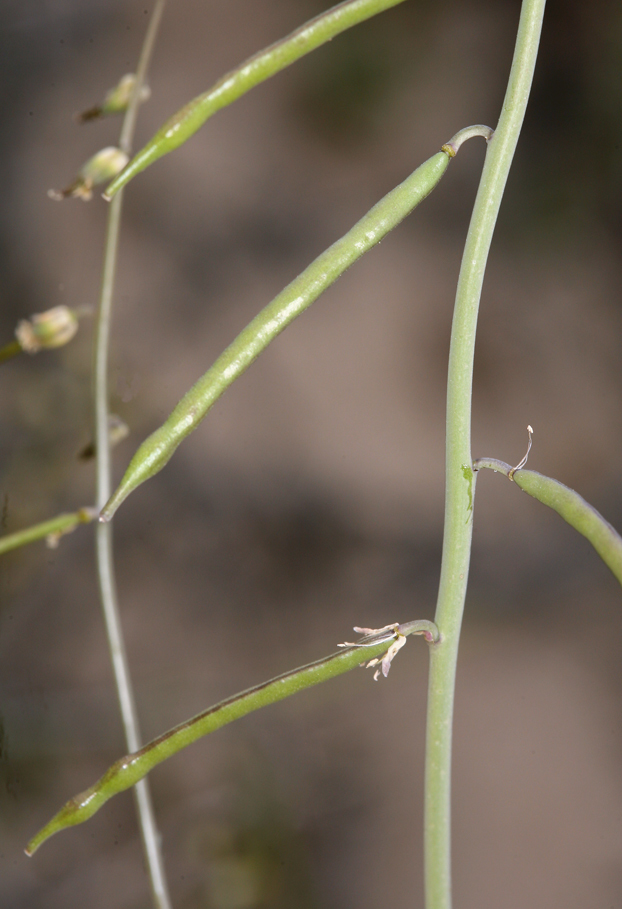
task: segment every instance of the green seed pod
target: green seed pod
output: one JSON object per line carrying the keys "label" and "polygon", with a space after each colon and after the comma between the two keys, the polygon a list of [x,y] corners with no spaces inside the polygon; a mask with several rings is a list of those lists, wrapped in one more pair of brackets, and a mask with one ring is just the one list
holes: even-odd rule
{"label": "green seed pod", "polygon": [[107,188],[103,198],[110,199],[135,176],[159,158],[177,148],[186,141],[216,112],[234,101],[249,90],[347,29],[383,11],[399,4],[404,0],[346,0],[309,21],[284,38],[244,61],[240,66],[224,75],[211,89],[193,99],[172,116],[132,160],[127,168]]}
{"label": "green seed pod", "polygon": [[238,336],[197,383],[183,397],[164,424],[144,441],[134,456],[119,486],[102,511],[99,520],[109,521],[122,501],[139,485],[164,467],[182,440],[195,429],[211,407],[235,379],[242,374],[259,354],[298,316],[303,312],[353,263],[382,239],[412,211],[436,186],[463,142],[474,136],[481,136],[488,141],[493,133],[489,127],[478,125],[460,130],[443,149],[421,165],[402,183],[381,200],[343,237],[322,254],[275,298]]}
{"label": "green seed pod", "polygon": [[563,519],[588,540],[617,579],[622,585],[622,537],[604,517],[577,492],[554,479],[531,470],[526,470],[519,466],[514,468],[500,460],[488,458],[479,458],[473,464],[474,470],[487,468],[503,474],[526,493],[557,512]]}
{"label": "green seed pod", "polygon": [[134,456],[118,488],[102,511],[100,519],[105,522],[110,519],[123,500],[139,485],[163,468],[183,439],[195,429],[215,402],[232,382],[246,370],[257,356],[296,318],[303,312],[351,265],[377,243],[424,199],[440,181],[450,161],[450,155],[442,150],[434,155],[369,211],[348,233],[325,251],[277,296],[242,332],[180,401],[164,424],[144,441]]}
{"label": "green seed pod", "polygon": [[441,640],[437,626],[425,619],[401,624],[396,623],[381,629],[354,629],[360,632],[371,632],[356,643],[338,645],[344,649],[323,659],[288,672],[224,700],[159,736],[136,752],[117,760],[93,786],[69,800],[61,809],[28,843],[26,854],[30,856],[52,835],[68,827],[82,823],[92,816],[113,796],[133,786],[153,768],[200,738],[253,711],[283,699],[307,688],[340,675],[363,664],[375,666],[382,661],[382,674],[386,676],[391,661],[404,644],[408,635],[422,635],[430,645]]}

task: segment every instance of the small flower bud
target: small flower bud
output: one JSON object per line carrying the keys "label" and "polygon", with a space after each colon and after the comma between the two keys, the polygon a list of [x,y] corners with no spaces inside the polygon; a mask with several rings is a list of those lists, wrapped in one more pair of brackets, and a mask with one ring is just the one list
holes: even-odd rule
{"label": "small flower bud", "polygon": [[33,314],[30,320],[21,320],[18,324],[15,333],[17,340],[24,351],[33,354],[44,348],[56,348],[69,342],[77,332],[78,326],[78,321],[74,312],[65,306],[58,306],[40,314]]}
{"label": "small flower bud", "polygon": [[[130,73],[123,76],[117,85],[106,94],[102,107],[102,111],[103,115],[109,115],[124,112],[129,104],[136,82],[136,76]],[[139,96],[139,103],[142,103],[149,99],[151,91],[148,85],[143,84],[140,89]]]}
{"label": "small flower bud", "polygon": [[126,153],[115,147],[106,147],[91,158],[83,165],[73,183],[61,191],[49,190],[47,195],[54,200],[59,201],[69,196],[78,197],[86,201],[91,199],[93,186],[109,180],[118,174],[128,162],[129,157]]}
{"label": "small flower bud", "polygon": [[[136,81],[136,76],[132,74],[127,74],[122,77],[117,85],[106,93],[103,103],[76,115],[75,119],[80,123],[106,116],[117,114],[125,111],[129,103]],[[144,84],[139,91],[139,103],[146,101],[150,96],[150,88]]]}

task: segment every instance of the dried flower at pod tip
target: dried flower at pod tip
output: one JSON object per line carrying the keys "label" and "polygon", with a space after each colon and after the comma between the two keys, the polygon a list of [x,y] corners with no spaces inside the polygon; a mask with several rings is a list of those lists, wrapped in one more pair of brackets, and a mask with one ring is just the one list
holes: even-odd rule
{"label": "dried flower at pod tip", "polygon": [[[129,104],[136,82],[136,75],[131,73],[123,76],[115,87],[109,90],[101,104],[75,115],[75,120],[81,124],[91,120],[124,112]],[[142,85],[139,92],[139,104],[149,99],[151,93],[148,85]]]}
{"label": "dried flower at pod tip", "polygon": [[58,306],[43,313],[31,315],[30,320],[21,320],[18,324],[15,333],[18,342],[23,350],[28,353],[33,354],[41,350],[59,347],[69,342],[74,336],[78,329],[78,320],[74,311],[65,306]]}
{"label": "dried flower at pod tip", "polygon": [[119,173],[128,163],[129,157],[126,153],[115,147],[106,147],[100,151],[86,162],[79,171],[74,182],[64,189],[59,191],[50,189],[47,195],[55,201],[59,201],[69,196],[81,198],[85,201],[92,199],[92,186],[108,181]]}

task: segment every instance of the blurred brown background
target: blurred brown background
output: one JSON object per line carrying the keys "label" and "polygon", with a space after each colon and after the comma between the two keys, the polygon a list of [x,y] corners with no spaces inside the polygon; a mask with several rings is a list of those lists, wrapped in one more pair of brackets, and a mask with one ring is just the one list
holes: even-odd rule
{"label": "blurred brown background", "polygon": [[[224,397],[163,472],[133,495],[116,518],[119,592],[145,739],[226,695],[332,651],[354,626],[433,616],[440,557],[443,504],[444,387],[454,284],[485,147],[469,142],[429,200],[284,334]],[[325,46],[220,113],[189,143],[145,172],[127,191],[111,356],[112,408],[130,424],[131,435],[114,453],[117,480],[136,447],[255,312],[385,193],[464,125],[496,122],[512,54],[519,4],[513,0],[410,0]],[[603,908],[622,906],[621,590],[584,539],[503,479],[486,471],[478,480],[472,576],[459,669],[455,755],[455,900],[460,909]],[[474,388],[474,453],[517,462],[525,451],[527,422],[536,428],[530,466],[579,490],[615,525],[622,527],[621,297],[622,177],[622,11],[618,3],[551,0],[534,90],[493,246],[482,305]],[[416,638],[400,656],[386,683],[358,672],[235,723],[157,769],[151,778],[175,909],[422,907],[421,852],[422,766],[427,653]],[[38,544],[4,557],[0,566],[1,785],[0,890],[2,906],[18,909],[149,906],[130,794],[120,795],[87,824],[56,837],[29,861],[22,846],[65,800],[91,783],[124,751],[95,585],[91,528],[81,528],[53,552]],[[118,138],[119,120],[76,126],[71,115],[95,103],[136,62],[152,0],[4,0],[1,26],[1,344],[10,340],[17,320],[56,305],[92,305],[97,295],[106,209],[104,201],[53,203],[45,191],[66,185],[86,158]],[[65,349],[2,365],[0,492],[4,533],[92,502],[93,468],[76,457],[90,437],[91,324]],[[140,112],[139,145],[176,109],[237,63],[327,6],[316,0],[169,0],[150,76],[153,98]]]}

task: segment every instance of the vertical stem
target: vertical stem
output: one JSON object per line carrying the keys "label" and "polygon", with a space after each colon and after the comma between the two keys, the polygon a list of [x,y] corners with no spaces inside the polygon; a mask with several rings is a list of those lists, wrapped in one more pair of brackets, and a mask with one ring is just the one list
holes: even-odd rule
{"label": "vertical stem", "polygon": [[441,642],[431,648],[426,752],[425,807],[425,873],[426,909],[451,909],[450,827],[452,722],[457,655],[470,561],[473,498],[475,487],[471,451],[471,404],[474,349],[478,311],[486,263],[502,196],[523,121],[533,76],[546,0],[523,0],[514,56],[499,124],[489,145],[467,237],[456,295],[448,369],[445,525],[440,585],[435,620],[441,634]]}
{"label": "vertical stem", "polygon": [[[111,486],[110,449],[108,434],[108,357],[111,314],[122,207],[122,192],[111,203],[108,215],[101,286],[95,337],[94,388],[96,465],[96,506],[101,509],[110,496]],[[121,626],[116,592],[112,545],[112,524],[97,523],[96,532],[96,551],[98,582],[113,670],[128,751],[133,752],[140,748],[141,742],[139,727]],[[170,901],[159,843],[159,837],[147,781],[142,779],[134,790],[141,833],[155,909],[170,909]],[[120,145],[126,152],[130,150],[141,89],[153,48],[165,0],[157,0],[144,41],[137,70],[135,88],[126,113],[121,132]]]}

